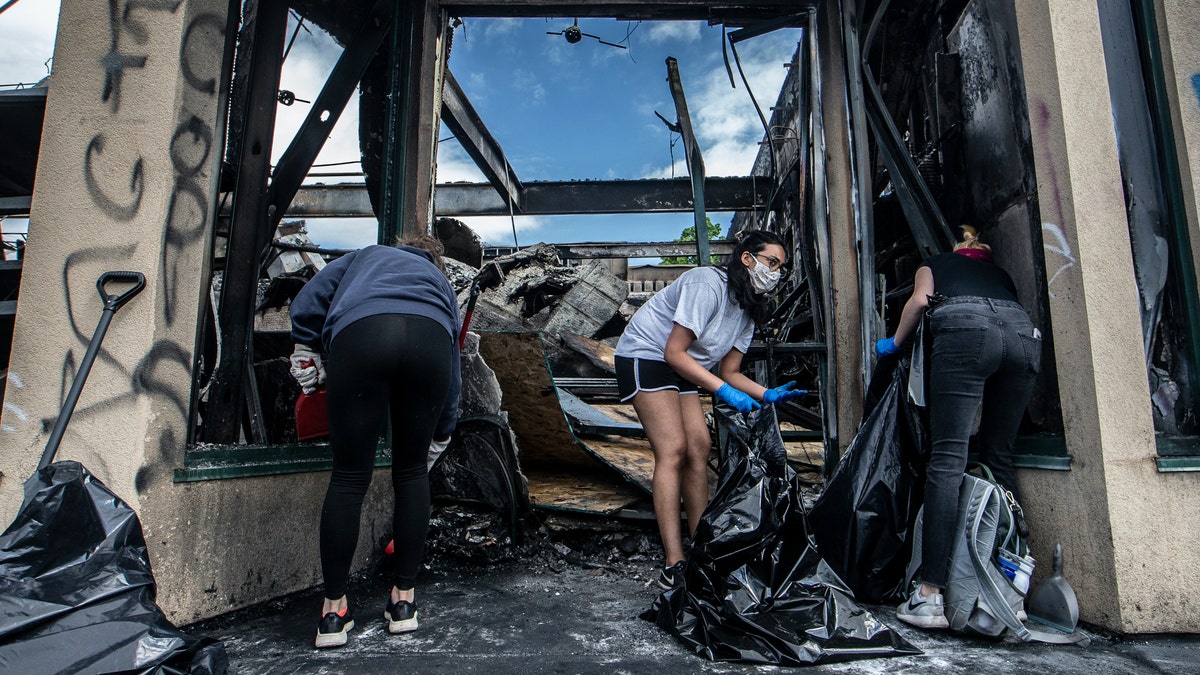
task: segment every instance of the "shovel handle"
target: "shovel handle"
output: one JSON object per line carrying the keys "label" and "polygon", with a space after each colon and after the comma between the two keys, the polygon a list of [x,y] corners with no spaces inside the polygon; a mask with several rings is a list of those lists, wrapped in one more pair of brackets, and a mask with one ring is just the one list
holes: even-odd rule
{"label": "shovel handle", "polygon": [[[114,312],[139,293],[145,286],[145,278],[142,273],[134,271],[110,271],[102,273],[97,280],[97,289],[104,303],[104,309]],[[122,293],[114,295],[107,292],[104,286],[111,281],[130,283],[134,285]]]}

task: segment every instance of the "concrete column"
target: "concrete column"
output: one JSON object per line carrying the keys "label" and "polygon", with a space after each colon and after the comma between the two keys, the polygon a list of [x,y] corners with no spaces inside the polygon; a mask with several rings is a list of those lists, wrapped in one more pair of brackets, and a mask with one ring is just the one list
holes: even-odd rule
{"label": "concrete column", "polygon": [[[10,522],[20,504],[23,481],[31,475],[102,309],[94,282],[104,270],[133,270],[145,273],[148,287],[115,315],[57,457],[78,460],[139,512],[158,586],[158,602],[172,621],[187,623],[319,584],[316,526],[328,472],[175,484],[174,470],[184,465],[197,325],[209,277],[208,252],[212,242],[217,174],[223,146],[225,89],[222,82],[228,0],[183,0],[176,5],[115,0],[111,22],[109,3],[63,0],[55,56],[55,68],[48,99],[0,438],[0,521]],[[361,569],[390,536],[390,481],[377,475],[367,499],[354,569]]]}
{"label": "concrete column", "polygon": [[1034,554],[1040,562],[1038,577],[1046,575],[1054,542],[1063,542],[1068,558],[1067,577],[1078,591],[1084,621],[1125,632],[1194,631],[1200,628],[1200,616],[1186,608],[1200,600],[1200,588],[1194,568],[1200,535],[1191,518],[1200,506],[1197,475],[1158,474],[1154,460],[1156,450],[1140,330],[1140,315],[1096,3],[1083,0],[1064,0],[1048,3],[1015,3],[1046,249],[1045,255],[1067,447],[1074,460],[1070,472],[1023,471],[1019,479],[1034,535]]}
{"label": "concrete column", "polygon": [[862,344],[858,265],[859,244],[856,233],[854,199],[854,176],[845,61],[840,3],[822,3],[819,8],[817,41],[820,57],[823,118],[826,154],[826,186],[831,247],[831,270],[833,293],[833,321],[827,337],[834,345],[837,398],[837,415],[838,445],[843,450],[848,447],[861,422],[863,393]]}
{"label": "concrete column", "polygon": [[194,346],[212,228],[216,174],[222,152],[222,76],[227,0],[186,0],[176,4],[121,1],[110,10],[107,3],[63,1],[43,133],[0,440],[5,478],[0,485],[0,518],[10,519],[19,503],[21,482],[33,472],[40,450],[103,309],[94,282],[104,270],[131,270],[145,273],[148,287],[115,315],[57,456],[79,460],[136,508],[140,492],[156,481],[170,480],[170,467],[181,464],[188,419]]}

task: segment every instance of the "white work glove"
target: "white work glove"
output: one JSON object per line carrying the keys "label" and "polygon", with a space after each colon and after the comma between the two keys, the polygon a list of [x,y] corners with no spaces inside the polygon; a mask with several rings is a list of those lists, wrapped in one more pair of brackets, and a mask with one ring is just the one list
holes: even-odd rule
{"label": "white work glove", "polygon": [[295,349],[290,358],[290,374],[300,385],[304,393],[309,394],[313,393],[317,387],[325,382],[326,376],[320,355],[313,352],[303,345],[296,345]]}
{"label": "white work glove", "polygon": [[428,452],[427,465],[427,471],[432,469],[437,460],[450,444],[451,438],[449,437],[443,440],[432,439],[430,445]]}

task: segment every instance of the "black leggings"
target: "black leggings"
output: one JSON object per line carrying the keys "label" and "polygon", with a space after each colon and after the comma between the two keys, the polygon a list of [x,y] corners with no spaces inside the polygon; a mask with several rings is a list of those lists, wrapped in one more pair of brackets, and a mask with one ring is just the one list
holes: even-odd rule
{"label": "black leggings", "polygon": [[401,590],[412,588],[422,559],[430,512],[430,497],[426,463],[428,449],[445,401],[451,377],[452,338],[438,322],[421,316],[386,314],[363,318],[341,330],[331,345],[327,368],[327,401],[333,468],[321,515],[320,550],[326,597],[335,600],[345,595],[350,566],[358,541],[362,504],[371,481],[378,444],[390,414],[392,432],[393,532],[397,562],[392,583]]}

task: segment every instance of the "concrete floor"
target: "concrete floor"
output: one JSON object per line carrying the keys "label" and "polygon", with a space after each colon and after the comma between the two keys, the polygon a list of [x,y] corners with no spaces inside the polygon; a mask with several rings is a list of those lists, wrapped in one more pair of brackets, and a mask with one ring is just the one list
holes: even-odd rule
{"label": "concrete floor", "polygon": [[[652,623],[638,618],[655,597],[653,554],[644,552],[653,535],[643,530],[624,535],[615,530],[584,532],[592,539],[621,543],[582,554],[579,542],[590,538],[577,532],[571,546],[545,540],[490,564],[475,564],[437,551],[431,554],[418,586],[421,629],[407,636],[388,635],[381,617],[388,586],[380,575],[357,579],[348,595],[357,618],[347,647],[321,651],[311,648],[321,600],[316,590],[238,612],[189,627],[188,631],[222,639],[229,654],[232,673],[392,673],[409,671],[467,673],[707,673],[754,672],[779,669],[708,661],[694,654]],[[827,671],[845,673],[897,673],[936,670],[943,673],[1028,673],[1098,675],[1125,673],[1200,673],[1200,636],[1135,636],[1115,639],[1093,634],[1089,647],[987,642],[909,628],[895,620],[893,608],[871,607],[873,612],[926,654],[820,666]]]}

